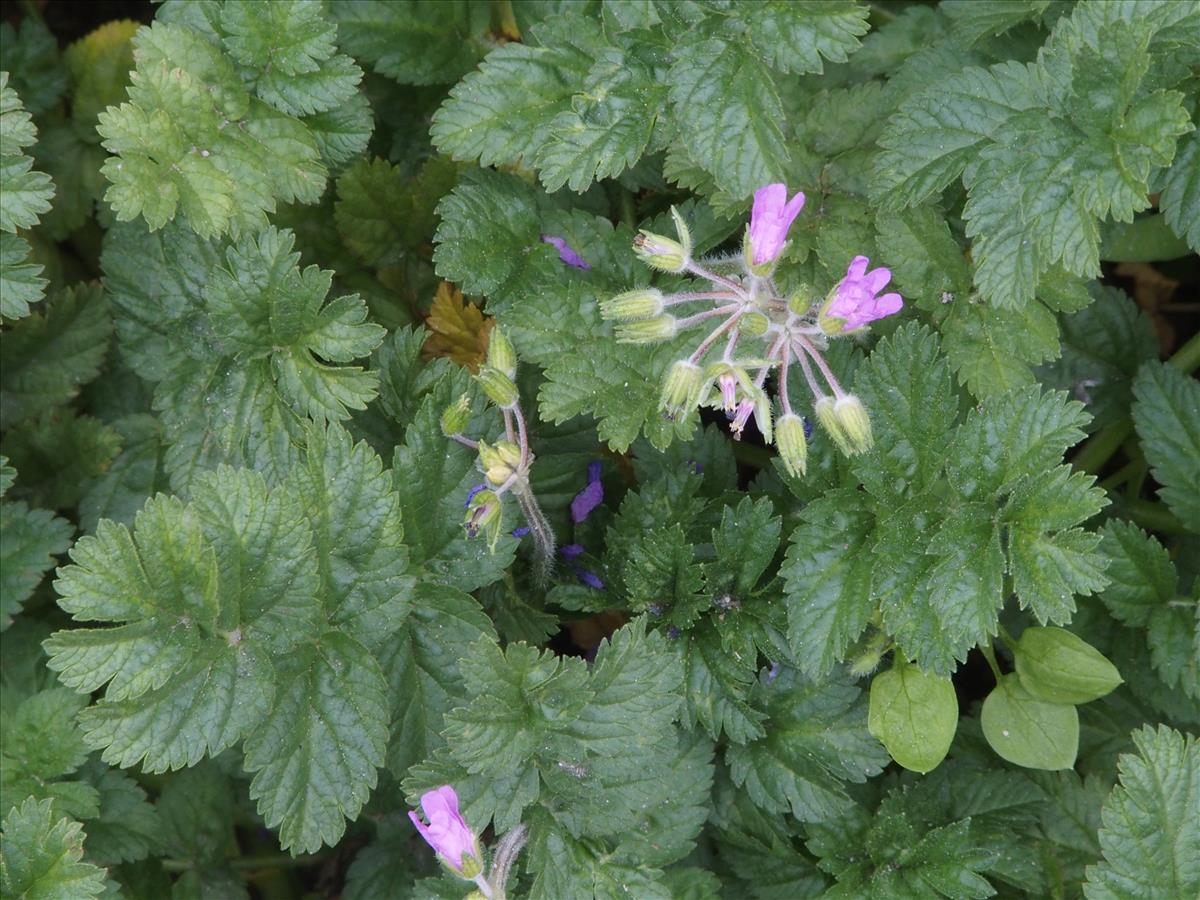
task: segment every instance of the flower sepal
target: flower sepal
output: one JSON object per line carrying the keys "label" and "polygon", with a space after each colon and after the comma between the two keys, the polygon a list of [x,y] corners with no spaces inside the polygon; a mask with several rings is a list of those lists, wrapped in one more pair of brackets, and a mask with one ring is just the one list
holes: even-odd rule
{"label": "flower sepal", "polygon": [[689,414],[698,405],[705,382],[703,370],[697,365],[687,360],[677,360],[672,366],[664,380],[660,396],[659,407],[669,419],[675,420]]}
{"label": "flower sepal", "polygon": [[475,377],[482,387],[487,397],[501,409],[511,409],[515,407],[519,399],[519,394],[516,386],[512,378],[504,372],[489,365],[483,365]]}
{"label": "flower sepal", "polygon": [[630,321],[647,319],[660,315],[664,308],[664,300],[662,292],[656,289],[638,289],[625,292],[600,302],[601,317],[607,321]]}
{"label": "flower sepal", "polygon": [[782,461],[789,474],[797,479],[805,476],[807,463],[807,441],[803,419],[794,413],[786,413],[778,419],[775,425],[775,441]]}
{"label": "flower sepal", "polygon": [[690,261],[692,245],[690,230],[678,211],[672,206],[671,213],[677,231],[678,241],[643,229],[634,239],[633,244],[636,255],[649,266],[664,272],[677,273],[684,271]]}

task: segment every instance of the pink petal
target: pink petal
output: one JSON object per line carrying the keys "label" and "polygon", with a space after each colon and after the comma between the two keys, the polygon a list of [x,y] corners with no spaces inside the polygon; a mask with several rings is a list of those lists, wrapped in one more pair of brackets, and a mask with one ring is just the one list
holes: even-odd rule
{"label": "pink petal", "polygon": [[785,185],[781,183],[773,183],[760,188],[755,192],[751,218],[752,225],[756,220],[760,220],[765,217],[774,217],[779,209],[785,205],[787,197],[787,190]]}
{"label": "pink petal", "polygon": [[862,278],[866,271],[869,261],[866,256],[856,256],[852,261],[847,271],[847,278],[856,280]]}
{"label": "pink petal", "polygon": [[783,212],[783,216],[787,221],[789,226],[802,209],[805,202],[805,196],[803,192],[798,192],[787,204]]}
{"label": "pink petal", "polygon": [[876,309],[880,318],[899,312],[903,305],[903,301],[902,296],[898,293],[888,293],[877,298]]}
{"label": "pink petal", "polygon": [[865,276],[865,282],[872,294],[876,294],[886,286],[891,279],[891,273],[889,269],[884,267],[880,267],[868,272]]}

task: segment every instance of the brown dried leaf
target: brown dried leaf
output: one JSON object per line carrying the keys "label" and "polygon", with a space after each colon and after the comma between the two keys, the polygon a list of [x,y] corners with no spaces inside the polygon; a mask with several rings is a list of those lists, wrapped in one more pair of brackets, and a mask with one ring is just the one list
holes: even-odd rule
{"label": "brown dried leaf", "polygon": [[431,332],[424,344],[423,353],[426,358],[446,357],[476,373],[486,356],[490,332],[495,322],[494,318],[484,316],[479,307],[466,302],[461,291],[456,286],[443,281],[438,288],[431,308],[426,320],[426,326]]}

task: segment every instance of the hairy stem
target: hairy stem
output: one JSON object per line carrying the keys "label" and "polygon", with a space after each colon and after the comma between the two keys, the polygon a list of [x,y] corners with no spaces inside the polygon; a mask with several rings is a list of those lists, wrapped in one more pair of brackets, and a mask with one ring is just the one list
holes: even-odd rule
{"label": "hairy stem", "polygon": [[540,589],[547,584],[553,567],[555,548],[555,537],[552,529],[532,491],[526,476],[513,483],[512,491],[524,514],[534,545],[534,582]]}

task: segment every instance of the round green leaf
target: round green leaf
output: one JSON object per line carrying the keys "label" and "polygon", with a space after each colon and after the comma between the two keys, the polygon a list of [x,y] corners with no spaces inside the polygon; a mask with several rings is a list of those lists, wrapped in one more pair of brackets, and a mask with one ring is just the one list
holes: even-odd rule
{"label": "round green leaf", "polygon": [[883,743],[894,760],[905,768],[924,774],[937,766],[946,756],[956,731],[958,716],[957,698],[950,679],[923,672],[915,666],[898,664],[888,671],[876,676],[871,684],[868,723],[869,732]]}
{"label": "round green leaf", "polygon": [[1079,733],[1078,715],[1075,706],[1045,702],[1034,697],[1025,690],[1018,675],[1013,673],[1005,676],[984,701],[981,718],[982,729],[989,744],[1005,760],[1024,767],[1048,770],[1072,768],[1077,754]]}
{"label": "round green leaf", "polygon": [[1109,693],[1123,682],[1117,668],[1095,648],[1071,632],[1055,627],[1030,627],[1025,630],[1015,648],[1016,670],[1022,686],[1036,699],[1058,704],[1078,704],[1090,702]]}

